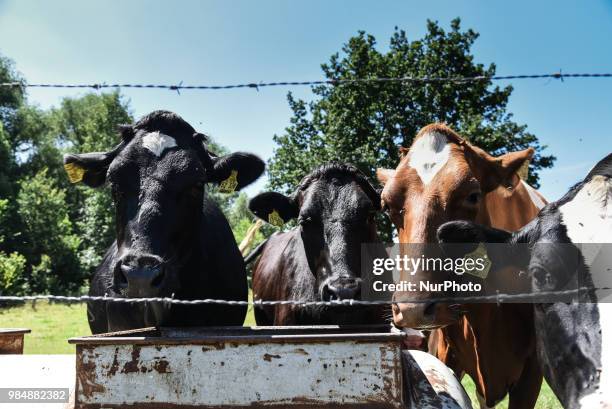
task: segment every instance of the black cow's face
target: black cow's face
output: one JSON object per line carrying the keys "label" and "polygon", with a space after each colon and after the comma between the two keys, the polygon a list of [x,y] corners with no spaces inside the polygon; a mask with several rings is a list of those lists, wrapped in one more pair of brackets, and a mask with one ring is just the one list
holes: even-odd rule
{"label": "black cow's face", "polygon": [[[564,289],[573,284],[569,282],[584,274],[584,266],[580,251],[569,242],[561,224],[554,223],[560,217],[551,211],[551,207],[547,207],[536,220],[526,226],[518,232],[512,233],[506,231],[488,227],[465,221],[455,221],[446,223],[438,229],[438,240],[451,256],[461,257],[475,249],[478,243],[483,243],[487,251],[488,256],[492,263],[492,270],[494,274],[504,274],[508,272],[513,275],[527,272],[531,278],[533,292],[551,291]],[[542,229],[543,224],[547,225],[547,229]],[[506,279],[510,281],[514,278],[510,276]]]}
{"label": "black cow's face", "polygon": [[[448,222],[440,227],[437,232],[438,240],[442,243],[504,243],[515,245],[505,247],[505,251],[510,253],[492,260],[494,270],[500,271],[508,267],[515,271],[528,271],[532,279],[532,287],[535,292],[558,290],[582,284],[591,285],[587,267],[591,261],[579,246],[583,244],[596,243],[609,243],[612,238],[612,153],[596,165],[582,181],[571,188],[563,198],[544,207],[534,220],[517,232],[512,233],[463,221]],[[466,252],[472,251],[473,247],[466,246]]]}
{"label": "black cow's face", "polygon": [[361,244],[376,240],[375,214],[379,209],[380,198],[375,190],[355,168],[338,164],[330,164],[316,170],[304,179],[297,191],[291,198],[272,192],[262,194],[252,199],[249,206],[255,215],[269,221],[269,215],[275,211],[285,221],[295,218],[298,224],[306,256],[310,269],[315,275],[320,300],[343,299],[355,299],[361,296],[360,258]]}
{"label": "black cow's face", "polygon": [[260,159],[252,155],[240,153],[231,154],[224,157],[216,157],[206,149],[204,136],[195,132],[188,124],[175,114],[157,111],[147,116],[133,126],[121,128],[123,139],[120,145],[111,152],[65,156],[65,165],[73,181],[81,180],[88,185],[96,187],[106,182],[111,186],[116,212],[117,255],[113,264],[112,292],[129,297],[146,297],[169,296],[181,290],[182,282],[181,271],[194,252],[198,251],[198,231],[203,213],[203,203],[206,183],[225,183],[239,189],[255,180],[263,172],[264,164]]}

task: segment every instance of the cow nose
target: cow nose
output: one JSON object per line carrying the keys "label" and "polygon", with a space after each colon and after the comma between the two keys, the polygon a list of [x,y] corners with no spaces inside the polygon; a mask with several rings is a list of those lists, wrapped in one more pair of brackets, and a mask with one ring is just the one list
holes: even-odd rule
{"label": "cow nose", "polygon": [[357,278],[346,278],[342,277],[337,280],[331,281],[332,280],[327,280],[322,289],[322,298],[326,301],[342,299],[355,299],[359,297],[361,288],[361,279]]}
{"label": "cow nose", "polygon": [[127,295],[136,297],[141,296],[152,296],[156,295],[162,284],[164,279],[164,268],[163,261],[160,257],[153,255],[143,255],[141,256],[125,256],[118,264],[115,276],[115,283],[118,288],[122,290],[127,290]]}
{"label": "cow nose", "polygon": [[400,328],[422,328],[435,327],[436,304],[432,302],[423,302],[419,303],[396,303],[392,305],[393,320],[395,325]]}

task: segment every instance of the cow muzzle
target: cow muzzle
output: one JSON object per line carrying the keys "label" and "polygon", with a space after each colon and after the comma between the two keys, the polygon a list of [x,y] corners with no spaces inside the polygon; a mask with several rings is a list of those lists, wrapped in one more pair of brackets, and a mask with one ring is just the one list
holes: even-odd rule
{"label": "cow muzzle", "polygon": [[411,328],[427,330],[443,327],[457,322],[461,317],[463,312],[459,305],[449,305],[442,303],[424,301],[417,303],[396,303],[392,305],[393,322],[397,327],[404,328]]}
{"label": "cow muzzle", "polygon": [[155,297],[159,296],[165,280],[165,266],[162,258],[158,256],[150,254],[138,255],[128,254],[120,259],[115,269],[114,282],[115,288],[128,297]]}
{"label": "cow muzzle", "polygon": [[326,280],[321,289],[321,296],[324,301],[348,299],[359,299],[361,295],[361,278],[345,277],[341,277],[336,279],[331,278]]}

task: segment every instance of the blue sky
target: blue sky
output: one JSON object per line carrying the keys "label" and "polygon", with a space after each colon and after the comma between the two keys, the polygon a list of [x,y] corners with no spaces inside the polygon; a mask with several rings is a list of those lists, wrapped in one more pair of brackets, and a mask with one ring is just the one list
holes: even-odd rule
{"label": "blue sky", "polygon": [[[438,20],[446,28],[453,17],[461,16],[464,28],[472,28],[481,34],[474,48],[476,60],[485,64],[496,62],[499,75],[550,72],[612,72],[612,1],[567,2],[557,1],[470,2],[440,1],[274,1],[12,1],[0,0],[0,52],[15,60],[17,68],[29,82],[118,82],[216,84],[281,80],[311,80],[322,78],[320,65],[358,30],[365,30],[377,37],[380,47],[385,47],[395,25],[405,29],[412,40],[423,36],[426,18]],[[584,176],[590,167],[612,150],[612,79],[516,81],[509,107],[517,122],[526,124],[558,159],[554,168],[542,173],[542,192],[550,199],[556,199],[572,184]],[[176,111],[201,131],[208,133],[232,150],[248,150],[269,158],[273,151],[272,135],[283,132],[291,115],[286,102],[286,88],[266,88],[258,92],[250,89],[226,91],[183,91],[181,95],[165,90],[123,90],[136,116],[161,108]],[[29,89],[29,99],[43,107],[57,105],[62,97],[80,95],[86,91]],[[308,99],[312,97],[308,87],[291,89],[297,96]],[[262,181],[246,191],[251,194],[264,186]]]}

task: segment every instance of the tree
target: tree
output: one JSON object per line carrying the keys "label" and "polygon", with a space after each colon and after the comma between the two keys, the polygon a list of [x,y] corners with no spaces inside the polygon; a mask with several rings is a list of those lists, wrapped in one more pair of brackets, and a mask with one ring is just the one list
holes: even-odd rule
{"label": "tree", "polygon": [[[51,110],[49,114],[49,142],[59,150],[43,163],[62,161],[60,152],[97,152],[110,150],[120,142],[117,130],[119,125],[133,122],[128,103],[118,91],[98,94],[91,93],[79,98],[65,98],[59,107]],[[79,259],[86,276],[92,274],[101,261],[106,250],[115,238],[114,206],[107,186],[95,189],[80,185],[70,185],[62,166],[57,165],[56,179],[67,191],[66,201],[69,209],[70,219],[74,221],[76,233],[82,240],[79,250]]]}
{"label": "tree", "polygon": [[73,225],[69,217],[65,199],[65,191],[57,187],[53,179],[49,178],[45,169],[33,176],[20,181],[20,190],[17,198],[18,210],[25,227],[24,232],[27,236],[29,248],[28,260],[31,265],[30,276],[28,280],[28,288],[34,292],[42,292],[49,291],[57,293],[64,291],[77,291],[81,286],[84,278],[80,268],[77,252],[80,245],[80,239],[74,232]]}
{"label": "tree", "polygon": [[[13,295],[22,293],[23,285],[25,281],[24,275],[26,263],[26,259],[21,254],[14,252],[8,254],[4,251],[0,251],[0,295],[9,294]],[[7,221],[8,199],[0,199],[0,226],[4,226]],[[4,230],[0,227],[0,244],[4,243],[4,235],[2,234]]]}
{"label": "tree", "polygon": [[[538,186],[538,170],[552,166],[555,157],[542,155],[543,148],[534,134],[527,132],[527,126],[512,121],[512,114],[507,111],[507,102],[514,88],[494,86],[490,80],[469,83],[435,82],[427,83],[409,82],[347,83],[339,85],[322,85],[311,88],[316,98],[310,102],[295,98],[290,92],[287,98],[293,115],[284,134],[273,136],[277,146],[269,163],[270,186],[288,193],[293,190],[303,176],[316,165],[332,160],[350,161],[374,181],[376,167],[396,168],[399,159],[398,146],[408,146],[420,128],[432,122],[445,122],[476,145],[495,155],[532,146],[537,151],[530,165],[529,183]],[[471,48],[478,36],[473,30],[461,31],[459,18],[451,22],[450,31],[446,32],[436,22],[427,21],[427,34],[421,39],[409,41],[405,32],[396,28],[390,40],[388,52],[377,51],[375,38],[363,32],[352,38],[321,69],[328,80],[344,80],[383,77],[454,77],[493,76],[497,70],[494,63],[487,67],[474,61]]]}
{"label": "tree", "polygon": [[[24,95],[23,88],[19,86],[14,87],[0,87],[0,121],[4,124],[5,128],[11,129],[16,110],[21,107],[24,101]],[[20,74],[15,70],[13,61],[0,54],[0,82],[5,83],[12,83],[23,84],[24,81]]]}
{"label": "tree", "polygon": [[[0,87],[0,293],[5,294],[79,292],[101,260],[107,248],[115,238],[114,206],[107,187],[96,189],[70,184],[63,168],[62,154],[68,152],[108,151],[119,142],[118,125],[134,122],[128,102],[118,91],[106,93],[89,93],[77,98],[64,98],[58,107],[44,110],[27,102],[22,87]],[[240,241],[252,221],[252,217],[246,210],[246,198],[237,193],[223,194],[213,187],[210,191],[212,197],[229,216],[231,225]],[[25,83],[9,59],[0,56],[0,82]],[[211,140],[209,146],[217,154],[228,153],[225,148]]]}

